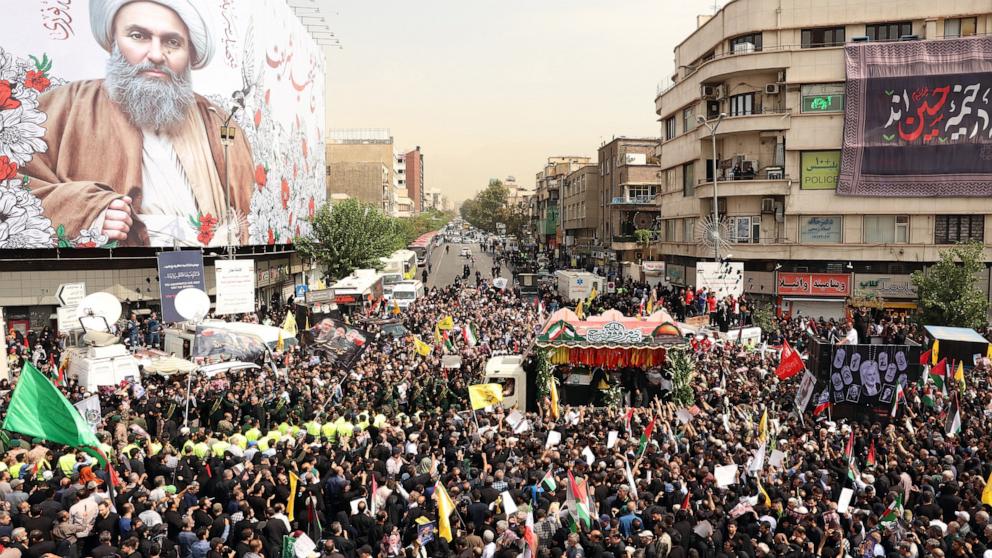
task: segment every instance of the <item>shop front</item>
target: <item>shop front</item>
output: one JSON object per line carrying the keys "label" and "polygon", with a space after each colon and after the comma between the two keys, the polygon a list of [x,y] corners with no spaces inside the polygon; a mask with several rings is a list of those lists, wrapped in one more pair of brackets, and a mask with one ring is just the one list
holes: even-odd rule
{"label": "shop front", "polygon": [[788,272],[778,272],[775,283],[780,315],[789,318],[800,316],[816,319],[833,319],[839,321],[845,318],[847,301],[851,294],[851,274]]}
{"label": "shop front", "polygon": [[854,307],[868,307],[887,310],[892,314],[908,314],[916,309],[918,295],[916,287],[913,283],[910,274],[873,274],[859,273],[854,276],[853,295],[850,304]]}

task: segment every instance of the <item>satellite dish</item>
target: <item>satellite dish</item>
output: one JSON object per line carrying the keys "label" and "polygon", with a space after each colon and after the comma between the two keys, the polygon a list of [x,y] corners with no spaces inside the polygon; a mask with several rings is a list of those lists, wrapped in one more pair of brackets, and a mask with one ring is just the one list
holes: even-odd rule
{"label": "satellite dish", "polygon": [[87,296],[82,300],[77,308],[76,316],[85,331],[95,330],[109,332],[111,324],[115,323],[121,316],[122,310],[120,302],[114,295],[104,292],[97,292]]}
{"label": "satellite dish", "polygon": [[196,288],[187,288],[179,291],[175,297],[174,303],[177,313],[185,319],[191,321],[197,322],[208,314],[210,307],[210,301],[208,295],[203,290]]}

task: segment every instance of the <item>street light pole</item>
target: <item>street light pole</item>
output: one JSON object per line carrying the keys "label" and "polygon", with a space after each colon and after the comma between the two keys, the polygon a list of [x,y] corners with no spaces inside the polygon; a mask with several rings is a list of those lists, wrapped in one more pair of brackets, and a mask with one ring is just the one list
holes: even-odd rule
{"label": "street light pole", "polygon": [[712,171],[713,193],[713,229],[712,229],[714,249],[714,258],[716,262],[720,262],[720,249],[718,204],[717,165],[716,131],[723,118],[726,117],[726,113],[720,113],[712,124],[702,115],[697,115],[697,121],[708,129],[711,137],[712,153]]}
{"label": "street light pole", "polygon": [[[223,146],[225,191],[227,210],[227,229],[228,253],[229,259],[234,259],[234,243],[232,226],[237,222],[232,217],[233,206],[230,185],[228,152],[229,146],[233,143],[235,135],[235,127],[229,125],[240,106],[235,105],[220,127],[220,138]],[[206,109],[220,117],[220,113],[213,107]]]}

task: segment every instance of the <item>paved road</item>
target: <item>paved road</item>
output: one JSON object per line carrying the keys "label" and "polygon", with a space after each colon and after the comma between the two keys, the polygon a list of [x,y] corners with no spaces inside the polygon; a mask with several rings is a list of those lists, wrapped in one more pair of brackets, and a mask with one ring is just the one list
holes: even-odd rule
{"label": "paved road", "polygon": [[[456,278],[462,274],[464,265],[469,259],[459,255],[462,248],[466,247],[471,248],[475,262],[473,266],[470,284],[474,284],[474,276],[476,270],[480,271],[484,279],[491,279],[492,257],[488,254],[484,253],[478,243],[466,243],[462,244],[450,244],[450,251],[445,252],[445,247],[449,244],[443,244],[439,247],[434,249],[431,261],[433,269],[429,275],[427,287],[442,287],[452,284]],[[505,265],[501,271],[501,276],[512,279],[512,275]],[[418,271],[418,277],[422,270]]]}

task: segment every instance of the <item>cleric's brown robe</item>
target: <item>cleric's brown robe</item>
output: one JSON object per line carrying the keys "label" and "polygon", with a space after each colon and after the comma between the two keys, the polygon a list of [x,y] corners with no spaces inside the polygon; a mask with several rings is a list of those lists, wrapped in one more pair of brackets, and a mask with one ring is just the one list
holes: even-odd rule
{"label": "cleric's brown robe", "polygon": [[[41,199],[45,215],[51,219],[54,227],[64,225],[67,238],[75,238],[82,229],[89,227],[114,199],[129,195],[133,198],[134,225],[122,246],[147,246],[149,242],[147,231],[136,215],[142,211],[142,133],[107,95],[102,80],[76,81],[43,94],[39,99],[40,109],[47,114],[45,139],[48,145],[48,152],[36,154],[22,172],[30,177],[29,188]],[[240,215],[247,215],[254,181],[252,155],[243,131],[238,129],[234,143],[229,148],[230,189],[234,207]],[[224,176],[224,154],[219,135],[222,111],[212,112],[207,110],[211,103],[197,94],[196,107],[206,128],[203,132],[208,139],[214,166],[222,181]]]}

